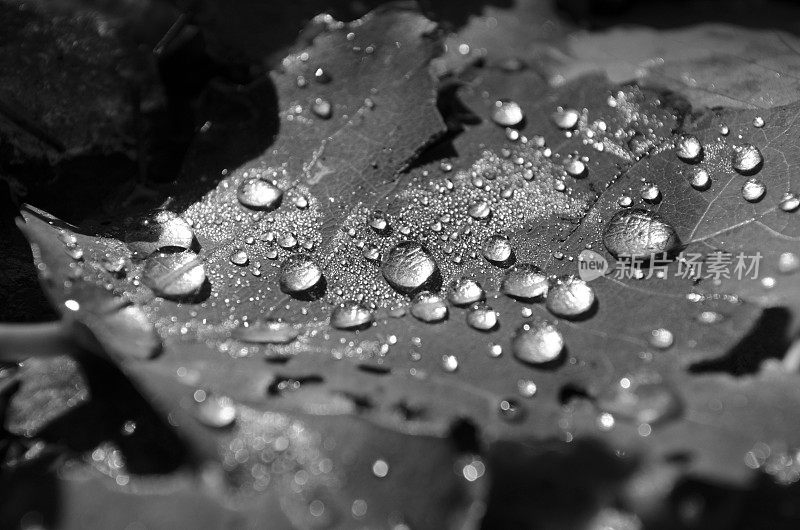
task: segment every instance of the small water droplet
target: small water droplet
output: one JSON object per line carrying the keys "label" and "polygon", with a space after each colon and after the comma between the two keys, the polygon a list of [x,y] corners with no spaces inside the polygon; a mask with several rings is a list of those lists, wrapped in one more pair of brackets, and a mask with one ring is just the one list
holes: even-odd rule
{"label": "small water droplet", "polygon": [[738,172],[744,175],[751,175],[759,171],[763,163],[763,158],[758,148],[750,144],[742,144],[744,145],[734,147],[732,162],[733,168]]}
{"label": "small water droplet", "polygon": [[502,292],[509,296],[524,300],[531,300],[542,297],[547,293],[548,285],[548,281],[546,275],[535,265],[528,263],[520,263],[508,269],[503,278],[501,288]]}
{"label": "small water droplet", "polygon": [[613,215],[603,234],[603,242],[607,249],[616,257],[625,256],[640,258],[648,258],[652,255],[672,251],[678,244],[678,236],[673,227],[654,214],[644,209],[621,210]]}
{"label": "small water droplet", "polygon": [[391,286],[398,291],[406,294],[415,292],[435,281],[439,275],[438,266],[425,248],[418,243],[410,241],[405,241],[398,244],[389,251],[385,257],[382,266],[382,272],[384,277]]}
{"label": "small water droplet", "polygon": [[242,182],[238,189],[237,196],[240,203],[248,208],[256,210],[273,210],[279,206],[283,197],[283,193],[281,189],[269,182],[258,178],[250,178]]}
{"label": "small water droplet", "polygon": [[536,394],[537,390],[537,386],[533,380],[527,379],[520,379],[517,384],[520,395],[527,398],[531,398]]}
{"label": "small water droplet", "polygon": [[482,254],[487,260],[495,264],[505,264],[511,259],[513,251],[511,243],[505,235],[499,234],[494,234],[486,239],[482,246]]}
{"label": "small water droplet", "polygon": [[410,312],[414,317],[421,321],[430,323],[439,322],[447,318],[448,313],[448,309],[443,298],[437,294],[426,291],[422,291],[415,296],[411,303]]}
{"label": "small water droplet", "polygon": [[696,318],[698,322],[705,324],[713,324],[718,323],[724,320],[724,315],[716,311],[706,310],[698,314]]}
{"label": "small water droplet", "polygon": [[642,199],[648,202],[653,203],[658,203],[661,199],[661,193],[659,188],[656,184],[650,183],[644,183],[640,190],[640,195]]}
{"label": "small water droplet", "polygon": [[631,206],[633,202],[632,198],[628,195],[624,195],[619,197],[617,202],[620,207],[627,208]]}
{"label": "small water droplet", "polygon": [[496,312],[490,307],[482,303],[476,303],[469,308],[466,317],[467,324],[474,329],[481,331],[492,331],[497,325],[498,321]]}
{"label": "small water droplet", "polygon": [[524,416],[524,409],[518,401],[514,399],[502,399],[498,406],[498,411],[502,419],[511,422],[516,422],[521,420]]}
{"label": "small water droplet", "polygon": [[515,127],[522,123],[524,116],[523,112],[519,105],[516,102],[508,100],[499,100],[494,103],[491,114],[492,120],[497,124],[504,127]]}
{"label": "small water droplet", "polygon": [[683,134],[678,137],[676,144],[676,155],[682,160],[686,162],[697,162],[702,158],[703,152],[703,148],[701,142],[695,135]]}
{"label": "small water droplet", "polygon": [[555,315],[567,318],[576,318],[584,315],[591,310],[595,303],[595,297],[594,290],[583,280],[571,275],[558,278],[550,285],[546,301],[546,306],[549,311]]}
{"label": "small water droplet", "polygon": [[566,130],[570,130],[575,128],[580,118],[580,114],[576,109],[558,107],[551,117],[555,125],[561,129]]}
{"label": "small water droplet", "polygon": [[703,191],[709,188],[711,184],[711,179],[706,170],[702,168],[694,168],[691,174],[690,179],[690,183],[692,187],[698,190]]}
{"label": "small water droplet", "polygon": [[562,335],[554,325],[546,321],[542,321],[530,324],[525,324],[517,330],[512,340],[512,351],[516,358],[525,363],[535,365],[540,365],[552,362],[560,357],[564,349],[564,339]]}
{"label": "small water droplet", "polygon": [[743,185],[741,190],[743,198],[749,202],[758,202],[763,198],[766,192],[766,187],[764,183],[757,178],[753,177],[748,179]]}
{"label": "small water droplet", "polygon": [[383,478],[387,476],[389,472],[389,466],[387,462],[382,459],[378,459],[373,463],[372,467],[372,471],[373,475],[379,478]]}
{"label": "small water droplet", "polygon": [[390,226],[388,220],[383,212],[379,210],[375,210],[370,216],[369,221],[369,226],[377,233],[381,235],[387,234],[390,230]]}
{"label": "small water droplet", "polygon": [[295,296],[300,296],[311,293],[324,283],[323,270],[311,258],[298,254],[287,257],[281,267],[279,283],[282,292]]}
{"label": "small water droplet", "polygon": [[764,118],[760,116],[756,116],[753,120],[753,126],[757,128],[762,128],[765,124]]}
{"label": "small water droplet", "polygon": [[314,77],[315,81],[321,84],[326,84],[331,81],[331,77],[327,70],[322,67],[318,67],[314,72]]}

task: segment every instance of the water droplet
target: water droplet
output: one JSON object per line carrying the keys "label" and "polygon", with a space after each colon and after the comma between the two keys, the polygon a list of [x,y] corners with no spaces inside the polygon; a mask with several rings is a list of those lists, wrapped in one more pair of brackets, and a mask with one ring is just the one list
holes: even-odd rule
{"label": "water droplet", "polygon": [[372,471],[373,475],[379,478],[383,478],[387,476],[389,472],[389,466],[387,462],[382,459],[378,459],[373,463],[372,467]]}
{"label": "water droplet", "polygon": [[576,157],[570,157],[565,164],[565,169],[568,174],[573,177],[578,178],[585,176],[587,169],[586,165],[583,161]]}
{"label": "water droplet", "polygon": [[556,126],[564,130],[574,129],[578,123],[581,114],[576,109],[558,107],[556,111],[552,114],[552,119]]}
{"label": "water droplet", "polygon": [[371,261],[376,262],[380,261],[380,257],[381,257],[379,249],[373,245],[367,245],[363,250],[362,255],[367,259]]}
{"label": "water droplet", "polygon": [[289,232],[281,235],[278,239],[277,242],[280,247],[288,250],[294,248],[298,243],[297,239],[294,234]]}
{"label": "water droplet", "polygon": [[764,118],[760,116],[756,116],[753,120],[753,126],[757,128],[762,128],[765,124]]}
{"label": "water droplet", "polygon": [[233,330],[231,334],[232,338],[245,342],[251,343],[268,344],[287,344],[292,342],[298,337],[299,333],[292,324],[282,321],[269,319],[267,320],[260,320],[247,326],[241,326]]}
{"label": "water droplet", "polygon": [[766,187],[764,183],[757,178],[753,177],[748,179],[743,185],[741,190],[743,198],[749,202],[758,202],[763,198],[766,192]]}
{"label": "water droplet", "polygon": [[701,159],[703,152],[702,144],[696,136],[687,134],[683,134],[678,137],[676,144],[676,155],[682,160],[686,162],[696,162]]}
{"label": "water droplet", "polygon": [[690,183],[692,187],[696,189],[701,191],[705,190],[709,188],[711,184],[711,179],[706,170],[702,168],[694,168],[691,175],[690,179]]}
{"label": "water droplet", "polygon": [[314,100],[311,106],[311,109],[314,114],[320,118],[325,119],[331,118],[333,112],[331,103],[327,99],[319,97]]}
{"label": "water droplet", "polygon": [[583,280],[572,275],[568,275],[557,279],[550,287],[547,295],[546,306],[549,311],[555,315],[567,318],[575,318],[586,314],[595,305],[595,295],[593,289]]}
{"label": "water droplet", "polygon": [[497,313],[490,307],[482,303],[477,303],[469,308],[466,317],[467,324],[474,329],[481,331],[489,331],[494,329],[498,324]]}
{"label": "water droplet", "polygon": [[202,260],[193,251],[173,253],[159,253],[151,255],[146,261],[143,273],[143,280],[146,285],[151,288],[156,295],[164,298],[178,300],[192,297],[200,291],[206,282],[206,275]]}
{"label": "water droplet", "polygon": [[797,210],[800,205],[800,196],[792,192],[788,192],[784,194],[779,206],[781,210],[787,212],[793,212]]}
{"label": "water droplet", "polygon": [[520,379],[517,384],[520,395],[527,398],[533,397],[537,391],[537,386],[534,381],[527,379]]}
{"label": "water droplet", "polygon": [[426,249],[416,242],[405,241],[398,244],[389,251],[385,257],[382,267],[383,276],[392,287],[402,293],[412,293],[421,289],[435,281],[439,275],[438,266]]}
{"label": "water droplet", "polygon": [[231,263],[239,266],[243,266],[247,264],[249,260],[247,253],[240,249],[235,251],[230,255],[230,259]]}
{"label": "water droplet", "polygon": [[452,282],[448,294],[448,299],[453,305],[460,306],[466,306],[485,299],[485,293],[481,285],[475,280],[468,278],[460,278]]}
{"label": "water droplet", "polygon": [[104,257],[102,261],[102,265],[105,270],[110,273],[117,275],[122,275],[126,268],[127,263],[124,256],[109,256]]}
{"label": "water droplet", "polygon": [[369,222],[369,226],[377,233],[381,235],[388,234],[390,227],[388,220],[382,211],[376,210],[370,216]]}
{"label": "water droplet", "polygon": [[494,234],[486,239],[482,246],[482,252],[484,257],[489,261],[495,264],[503,264],[508,262],[512,256],[513,250],[511,243],[505,235],[499,234]]}
{"label": "water droplet", "polygon": [[517,330],[512,340],[512,351],[516,358],[525,363],[536,365],[546,364],[554,361],[560,357],[564,349],[564,340],[562,335],[554,325],[546,321],[543,321],[531,324],[525,324]]}
{"label": "water droplet", "polygon": [[800,256],[792,252],[783,252],[778,259],[778,269],[781,274],[791,274],[800,270]]}
{"label": "water droplet", "polygon": [[518,401],[514,399],[502,399],[498,406],[498,411],[501,417],[502,418],[507,421],[512,422],[520,421],[524,416],[524,409]]}
{"label": "water droplet", "polygon": [[640,190],[640,195],[642,199],[648,202],[653,203],[658,203],[661,199],[661,194],[660,190],[658,186],[652,183],[645,183]]}
{"label": "water droplet", "polygon": [[698,314],[696,318],[698,322],[705,324],[713,324],[721,322],[725,318],[724,315],[716,311],[706,310]]}
{"label": "water droplet", "polygon": [[759,171],[763,163],[763,158],[758,148],[750,144],[746,144],[739,146],[735,146],[732,159],[733,168],[738,172],[744,175],[751,175]]}
{"label": "water droplet", "polygon": [[237,196],[240,203],[246,207],[257,210],[273,210],[279,206],[283,197],[283,193],[281,189],[269,182],[258,178],[250,178],[242,182],[238,189]]}
{"label": "water droplet", "polygon": [[524,300],[532,300],[541,297],[547,293],[548,285],[548,281],[546,275],[535,265],[528,263],[520,263],[507,270],[503,278],[501,288],[502,292],[512,297]]}
{"label": "water droplet", "polygon": [[373,312],[362,304],[356,301],[344,301],[335,307],[331,315],[330,322],[332,326],[338,329],[349,330],[358,330],[367,328],[373,323]]}
{"label": "water droplet", "polygon": [[492,109],[491,116],[493,121],[497,124],[504,127],[514,127],[522,123],[524,116],[523,112],[519,105],[515,102],[507,100],[497,100]]}
{"label": "water droplet", "polygon": [[674,335],[670,330],[663,328],[658,328],[650,331],[649,342],[653,347],[664,350],[670,348],[674,342]]}
{"label": "water droplet", "polygon": [[478,201],[471,204],[468,209],[468,213],[473,219],[480,220],[484,220],[490,217],[492,212],[491,207],[486,201]]}
{"label": "water droplet", "polygon": [[641,424],[655,424],[659,422],[676,416],[680,411],[681,406],[678,396],[669,386],[664,383],[658,373],[642,372],[621,378],[618,382],[599,394],[597,401],[598,406],[603,410],[625,419]]}
{"label": "water droplet", "polygon": [[197,417],[204,425],[215,428],[223,428],[231,426],[235,421],[237,413],[233,402],[230,398],[208,394],[205,391],[199,390],[194,393],[194,398],[197,403]]}
{"label": "water droplet", "polygon": [[315,81],[321,84],[326,84],[331,81],[331,77],[327,70],[319,66],[314,73],[314,77]]}
{"label": "water droplet", "polygon": [[624,195],[619,197],[617,202],[620,207],[627,208],[631,206],[633,202],[632,198],[628,195]]}
{"label": "water droplet", "polygon": [[142,259],[156,251],[169,248],[180,249],[186,249],[190,248],[194,239],[194,235],[191,226],[184,219],[173,212],[166,210],[160,210],[141,220],[129,222],[125,234],[126,243],[136,258]]}
{"label": "water droplet", "polygon": [[311,258],[298,254],[287,257],[281,267],[279,283],[282,292],[295,296],[313,293],[317,289],[324,283],[323,271]]}
{"label": "water droplet", "polygon": [[439,322],[447,318],[448,310],[445,302],[443,298],[437,294],[426,291],[422,291],[415,296],[411,303],[410,309],[411,315],[422,321],[431,323],[435,322]]}
{"label": "water droplet", "polygon": [[628,142],[628,146],[631,152],[635,155],[640,157],[647,153],[650,147],[650,145],[647,139],[642,133],[636,132],[630,139]]}
{"label": "water droplet", "polygon": [[459,365],[458,359],[453,355],[443,355],[441,359],[441,364],[443,369],[447,372],[453,372],[457,370]]}
{"label": "water droplet", "polygon": [[640,258],[648,258],[652,255],[672,251],[678,244],[678,237],[673,227],[651,212],[641,209],[633,209],[616,212],[610,220],[603,234],[603,242],[607,249],[616,257],[625,256]]}

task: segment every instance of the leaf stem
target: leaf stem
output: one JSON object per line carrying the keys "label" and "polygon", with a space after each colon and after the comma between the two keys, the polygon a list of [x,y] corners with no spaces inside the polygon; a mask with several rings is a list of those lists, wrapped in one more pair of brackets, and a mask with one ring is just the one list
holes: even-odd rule
{"label": "leaf stem", "polygon": [[60,321],[42,323],[28,324],[14,324],[4,323],[0,324],[0,362],[18,362],[30,357],[52,357],[79,352],[79,348],[66,326]]}

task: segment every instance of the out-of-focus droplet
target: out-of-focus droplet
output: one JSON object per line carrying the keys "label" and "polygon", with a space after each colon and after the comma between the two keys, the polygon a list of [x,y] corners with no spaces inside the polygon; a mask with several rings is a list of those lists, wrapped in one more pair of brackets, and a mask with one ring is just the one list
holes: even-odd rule
{"label": "out-of-focus droplet", "polygon": [[651,331],[649,337],[649,342],[654,348],[661,349],[668,349],[674,344],[674,335],[670,330],[663,328],[658,328]]}
{"label": "out-of-focus droplet", "polygon": [[143,275],[143,281],[156,295],[167,299],[178,300],[190,298],[199,293],[206,281],[206,275],[203,262],[195,252],[187,251],[186,252],[168,253],[161,252],[152,255],[146,260]]}
{"label": "out-of-focus droplet", "polygon": [[237,414],[236,408],[233,402],[230,398],[208,394],[204,391],[200,390],[195,392],[194,396],[197,404],[197,418],[206,426],[219,429],[229,427],[235,422]]}
{"label": "out-of-focus droplet", "polygon": [[673,418],[679,414],[681,407],[680,400],[672,388],[663,382],[662,378],[658,374],[650,372],[641,372],[624,377],[601,393],[597,399],[598,406],[603,410],[611,413],[618,417],[641,424],[655,424]]}
{"label": "out-of-focus droplet", "polygon": [[231,337],[244,342],[262,344],[287,344],[292,342],[298,337],[299,332],[292,324],[283,321],[267,319],[269,320],[260,320],[247,326],[241,326],[234,329],[231,333]]}
{"label": "out-of-focus droplet", "polygon": [[160,210],[140,220],[130,221],[126,227],[125,242],[133,253],[135,258],[142,259],[158,250],[169,249],[190,249],[194,239],[194,233],[187,221],[173,212],[166,210]]}
{"label": "out-of-focus droplet", "polygon": [[329,100],[319,97],[312,102],[311,107],[312,112],[318,117],[324,119],[329,119],[332,117],[333,111],[332,105]]}
{"label": "out-of-focus droplet", "polygon": [[800,256],[793,252],[785,252],[780,254],[778,261],[778,271],[783,274],[791,274],[800,270]]}

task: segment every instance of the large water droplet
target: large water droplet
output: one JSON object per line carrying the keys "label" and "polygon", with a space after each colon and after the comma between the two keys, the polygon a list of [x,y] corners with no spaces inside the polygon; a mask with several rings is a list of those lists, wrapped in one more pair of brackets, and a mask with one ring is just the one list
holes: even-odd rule
{"label": "large water droplet", "polygon": [[516,358],[528,364],[541,365],[555,361],[560,357],[564,349],[564,340],[562,335],[554,325],[546,321],[542,321],[537,323],[525,324],[517,330],[512,340],[512,351]]}
{"label": "large water droplet", "polygon": [[384,277],[393,288],[402,293],[413,293],[437,281],[439,275],[438,266],[426,249],[416,242],[406,241],[398,244],[387,253],[382,264],[382,272]]}
{"label": "large water droplet", "polygon": [[576,178],[580,178],[586,175],[587,169],[586,165],[583,161],[576,157],[571,157],[564,163],[565,170],[569,175]]}
{"label": "large water droplet", "polygon": [[757,178],[753,177],[748,179],[742,186],[742,197],[749,202],[758,202],[763,198],[766,192],[766,187],[764,183]]}
{"label": "large water droplet", "polygon": [[230,261],[234,264],[239,266],[243,266],[247,264],[249,260],[247,253],[243,250],[239,249],[233,252],[230,256]]}
{"label": "large water droplet", "polygon": [[182,249],[190,248],[194,239],[194,235],[191,226],[182,218],[173,212],[166,210],[160,210],[141,220],[129,222],[125,234],[126,243],[133,253],[135,258],[142,259],[156,251],[169,248]]}
{"label": "large water droplet", "polygon": [[441,359],[442,368],[448,372],[454,372],[458,369],[459,363],[457,357],[453,355],[443,355]]}
{"label": "large water droplet", "polygon": [[568,130],[575,128],[578,123],[581,114],[576,109],[558,107],[556,111],[552,114],[552,119],[556,126],[561,129]]}
{"label": "large water droplet", "polygon": [[514,127],[522,123],[524,116],[523,112],[519,105],[515,102],[507,100],[497,100],[492,109],[491,116],[493,121],[497,124],[504,127]]}
{"label": "large water droplet", "polygon": [[652,329],[649,337],[649,341],[652,346],[658,349],[668,349],[674,344],[674,335],[670,330],[663,328]]}
{"label": "large water droplet", "polygon": [[199,293],[206,281],[206,275],[202,260],[193,251],[173,253],[157,253],[150,256],[146,261],[143,273],[143,280],[146,285],[151,288],[156,295],[164,298],[177,300],[190,298]]}
{"label": "large water droplet", "polygon": [[484,257],[489,261],[495,264],[505,264],[511,259],[513,250],[511,243],[507,237],[501,234],[494,234],[487,238],[482,246],[482,252]]}
{"label": "large water droplet", "polygon": [[460,278],[452,282],[448,294],[448,299],[453,305],[464,306],[483,300],[485,297],[485,293],[481,285],[475,280],[468,278]]}
{"label": "large water droplet", "polygon": [[546,306],[549,311],[555,315],[567,318],[574,318],[582,316],[591,310],[595,303],[595,295],[593,289],[583,280],[572,275],[568,275],[557,279],[551,284],[547,295]]}
{"label": "large water droplet", "polygon": [[468,311],[466,317],[467,324],[474,329],[481,331],[489,331],[494,329],[498,324],[497,313],[490,307],[482,303],[475,303]]}
{"label": "large water droplet", "polygon": [[473,219],[480,220],[484,220],[490,217],[492,212],[491,207],[486,201],[478,201],[471,204],[468,209],[468,213]]}
{"label": "large water droplet", "polygon": [[649,372],[643,372],[621,378],[617,383],[600,393],[597,399],[598,406],[603,410],[622,418],[642,424],[654,424],[673,417],[679,413],[681,408],[680,401],[676,393],[666,384],[662,380],[658,374]]}
{"label": "large water droplet", "polygon": [[735,146],[732,159],[733,168],[738,172],[744,175],[751,175],[759,171],[763,163],[763,158],[758,148],[750,144],[746,144],[739,146]]}
{"label": "large water droplet", "polygon": [[288,257],[283,263],[281,267],[279,283],[281,291],[296,297],[306,297],[306,295],[316,297],[317,292],[324,283],[323,270],[311,258],[299,254],[295,254]]}
{"label": "large water droplet", "polygon": [[643,200],[650,203],[655,203],[660,202],[661,198],[661,193],[660,189],[656,184],[650,183],[644,183],[640,190],[640,195]]}
{"label": "large water droplet", "polygon": [[443,298],[437,294],[426,291],[422,291],[415,296],[411,304],[410,309],[411,315],[422,321],[431,323],[435,322],[439,322],[447,318],[448,310],[445,302]]}
{"label": "large water droplet", "polygon": [[293,341],[298,337],[299,333],[292,324],[283,321],[268,319],[270,320],[260,320],[247,326],[241,326],[233,330],[231,334],[232,338],[245,342],[267,344],[287,344]]}
{"label": "large water droplet", "polygon": [[548,287],[548,281],[546,275],[535,265],[528,263],[520,263],[507,270],[503,278],[501,288],[502,292],[512,297],[524,300],[532,300],[541,297],[547,293]]}
{"label": "large water droplet", "polygon": [[603,234],[603,241],[607,249],[616,257],[625,256],[639,258],[648,258],[652,255],[672,251],[678,244],[678,236],[673,227],[654,214],[644,209],[633,209],[616,212],[610,220]]}
{"label": "large water droplet", "polygon": [[356,301],[344,301],[335,307],[331,315],[330,323],[335,328],[347,330],[354,330],[365,329],[371,325],[373,321],[373,312],[362,304]]}
{"label": "large water droplet", "polygon": [[243,181],[238,189],[237,196],[240,203],[248,208],[258,210],[272,210],[276,208],[280,205],[283,196],[283,192],[281,189],[269,182],[258,178],[251,178]]}
{"label": "large water droplet", "polygon": [[331,118],[332,114],[332,107],[331,103],[327,99],[319,97],[314,100],[311,105],[311,109],[314,114],[319,117],[323,119],[327,119]]}
{"label": "large water droplet", "polygon": [[682,160],[686,162],[697,162],[702,158],[703,150],[702,144],[696,136],[687,134],[684,134],[679,136],[676,143],[676,155]]}

